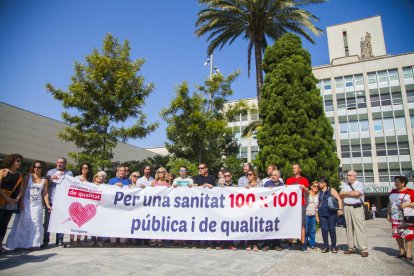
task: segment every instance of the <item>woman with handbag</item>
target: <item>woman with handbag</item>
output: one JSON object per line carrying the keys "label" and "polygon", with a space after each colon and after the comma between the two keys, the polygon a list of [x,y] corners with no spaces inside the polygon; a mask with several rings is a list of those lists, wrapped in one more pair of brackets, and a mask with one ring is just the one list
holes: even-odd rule
{"label": "woman with handbag", "polygon": [[337,253],[338,249],[336,245],[336,227],[335,229],[337,215],[341,216],[343,215],[342,206],[342,201],[338,193],[335,189],[328,186],[328,179],[325,177],[321,177],[319,181],[319,189],[318,208],[318,212],[324,245],[321,251],[323,253],[329,252],[328,232],[331,238],[331,249],[332,253]]}
{"label": "woman with handbag", "polygon": [[4,169],[0,170],[0,253],[7,253],[7,250],[2,246],[4,237],[6,233],[8,225],[13,214],[18,208],[17,204],[20,197],[23,191],[21,183],[22,183],[23,178],[20,172],[16,171],[20,168],[23,158],[20,154],[11,154],[3,159]]}
{"label": "woman with handbag", "polygon": [[394,178],[395,184],[395,189],[392,190],[389,197],[389,201],[387,209],[387,220],[392,223],[392,236],[396,239],[399,249],[399,255],[395,258],[404,258],[409,261],[413,261],[412,252],[412,247],[414,236],[414,190],[407,188],[408,179],[403,176],[398,176]]}

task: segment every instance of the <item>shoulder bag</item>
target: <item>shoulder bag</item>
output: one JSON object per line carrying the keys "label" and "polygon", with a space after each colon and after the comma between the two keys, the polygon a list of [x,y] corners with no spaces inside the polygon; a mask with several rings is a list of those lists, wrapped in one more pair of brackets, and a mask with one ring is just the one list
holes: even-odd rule
{"label": "shoulder bag", "polygon": [[[364,209],[364,212],[365,220],[369,220],[371,219],[371,215],[370,211],[369,211],[367,206],[366,206],[361,198],[359,198],[360,201]],[[348,183],[348,184],[353,191],[355,191],[355,190],[352,185]]]}

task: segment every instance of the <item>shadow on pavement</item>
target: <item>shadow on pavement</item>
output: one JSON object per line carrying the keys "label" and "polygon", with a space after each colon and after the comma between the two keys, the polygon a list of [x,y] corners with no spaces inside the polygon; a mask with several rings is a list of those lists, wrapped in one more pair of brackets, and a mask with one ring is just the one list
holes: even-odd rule
{"label": "shadow on pavement", "polygon": [[[400,250],[387,247],[373,247],[372,250],[377,251],[383,252],[384,253],[392,257],[394,257],[398,255]],[[412,261],[408,261],[404,259],[401,259],[401,261],[406,263],[414,267],[414,263]]]}
{"label": "shadow on pavement", "polygon": [[31,251],[21,251],[19,252],[12,252],[2,255],[0,255],[0,270],[16,267],[25,264],[30,263],[34,263],[43,262],[56,255],[58,254],[54,253],[53,253],[41,255],[30,255]]}

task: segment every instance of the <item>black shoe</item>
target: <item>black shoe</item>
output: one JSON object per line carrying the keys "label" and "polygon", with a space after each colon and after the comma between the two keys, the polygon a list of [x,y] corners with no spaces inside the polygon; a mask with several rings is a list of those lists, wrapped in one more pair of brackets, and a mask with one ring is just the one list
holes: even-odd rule
{"label": "black shoe", "polygon": [[329,249],[327,248],[323,248],[321,251],[321,253],[328,253],[329,251]]}
{"label": "black shoe", "polygon": [[43,249],[48,247],[48,245],[49,244],[45,243],[41,245],[40,248]]}

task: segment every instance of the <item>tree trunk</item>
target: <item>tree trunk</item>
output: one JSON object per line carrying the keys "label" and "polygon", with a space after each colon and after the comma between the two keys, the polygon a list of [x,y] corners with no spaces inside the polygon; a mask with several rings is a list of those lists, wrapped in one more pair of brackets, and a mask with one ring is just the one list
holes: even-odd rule
{"label": "tree trunk", "polygon": [[[261,65],[262,65],[262,55],[261,42],[257,41],[255,42],[254,43],[255,56],[256,70],[256,77],[257,95],[258,103],[260,103],[262,91],[261,91],[263,83],[263,73]],[[260,112],[259,115],[260,117]]]}

